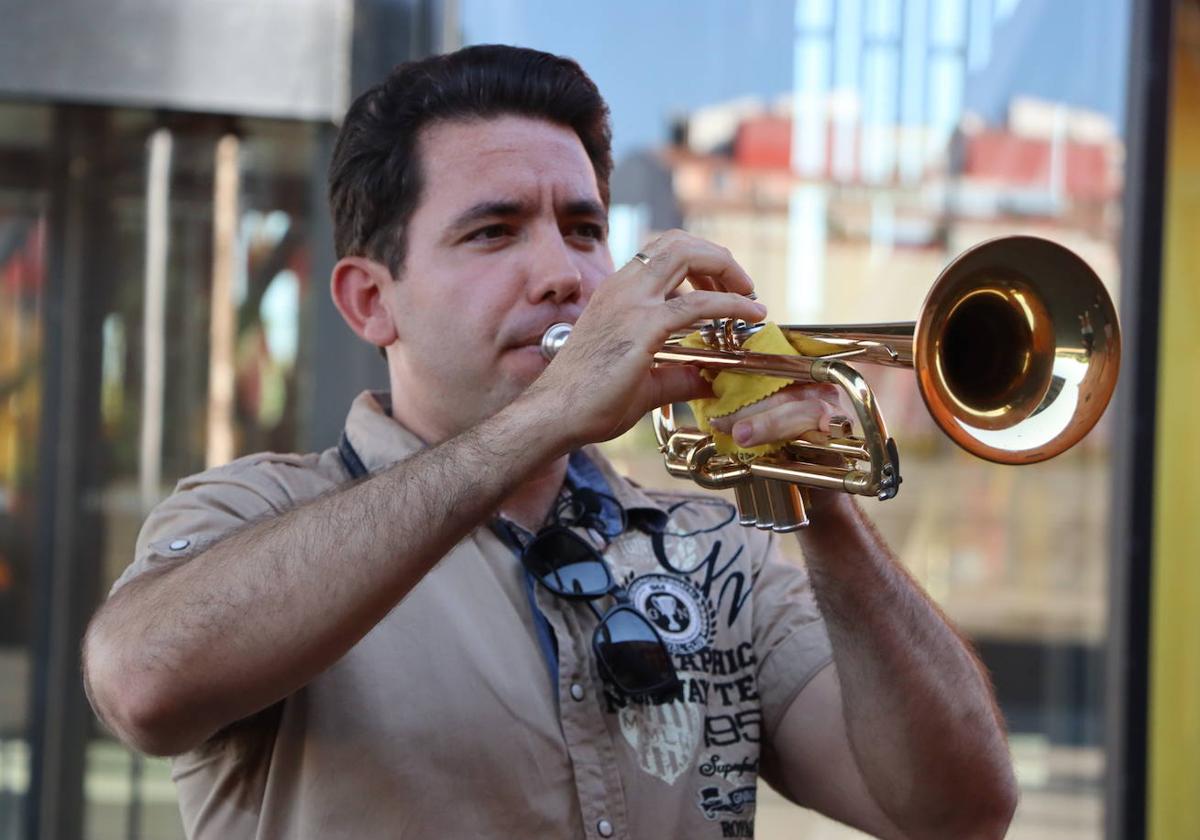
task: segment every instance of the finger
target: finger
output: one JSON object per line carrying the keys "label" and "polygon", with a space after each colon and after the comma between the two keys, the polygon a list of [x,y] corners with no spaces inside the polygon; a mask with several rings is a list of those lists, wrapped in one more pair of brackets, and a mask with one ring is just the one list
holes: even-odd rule
{"label": "finger", "polygon": [[700,274],[689,274],[686,280],[693,290],[712,291],[720,291],[712,277]]}
{"label": "finger", "polygon": [[716,287],[741,294],[749,294],[754,290],[753,282],[745,271],[733,258],[728,249],[681,231],[669,231],[642,250],[648,257],[645,274],[647,280],[656,286],[664,295],[679,285],[688,275],[702,275],[710,277]]}
{"label": "finger", "polygon": [[660,311],[662,315],[662,325],[668,332],[690,327],[695,321],[717,318],[740,318],[747,321],[756,322],[766,317],[766,307],[739,294],[724,292],[695,291],[667,299]]}
{"label": "finger", "polygon": [[728,433],[736,422],[789,402],[818,401],[836,405],[841,392],[837,386],[826,383],[794,383],[768,397],[744,407],[728,415],[712,419],[711,424],[720,431]]}
{"label": "finger", "polygon": [[734,424],[741,420],[790,402],[795,402],[797,398],[789,394],[789,389],[785,389],[761,400],[744,407],[733,413],[717,418],[712,418],[711,425],[719,431],[727,433],[731,431]]}
{"label": "finger", "polygon": [[742,446],[753,446],[783,440],[793,439],[807,432],[815,430],[828,431],[830,418],[836,413],[836,408],[823,400],[807,400],[800,402],[789,402],[766,410],[751,417],[737,421],[732,428],[732,435],[736,443]]}
{"label": "finger", "polygon": [[836,403],[841,399],[842,391],[838,386],[830,383],[823,383],[810,382],[806,383],[797,383],[786,390],[797,393],[804,398],[813,398],[822,399],[828,402]]}
{"label": "finger", "polygon": [[842,415],[841,407],[835,403],[822,400],[824,410],[818,425],[819,430],[827,433],[831,431],[831,422],[834,417]]}
{"label": "finger", "polygon": [[666,298],[669,299],[694,291],[719,291],[714,281],[709,277],[705,275],[698,275],[692,276],[690,275],[678,286],[666,294]]}
{"label": "finger", "polygon": [[824,399],[835,403],[841,394],[841,390],[838,386],[831,383],[819,382],[794,382],[778,393],[782,397],[790,397],[794,400],[803,399]]}
{"label": "finger", "polygon": [[712,396],[711,385],[702,376],[697,368],[683,364],[657,366],[651,370],[652,390],[653,398],[651,407],[664,405]]}

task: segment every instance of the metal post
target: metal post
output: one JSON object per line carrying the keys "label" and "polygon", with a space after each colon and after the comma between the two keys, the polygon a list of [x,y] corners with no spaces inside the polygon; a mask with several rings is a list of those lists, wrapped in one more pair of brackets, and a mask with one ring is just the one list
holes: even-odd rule
{"label": "metal post", "polygon": [[207,424],[206,467],[213,468],[234,460],[236,448],[234,426],[236,331],[237,308],[233,296],[233,279],[237,269],[240,183],[239,162],[240,141],[235,134],[225,134],[216,144],[214,167],[213,223],[213,258],[212,275]]}
{"label": "metal post", "polygon": [[108,284],[106,251],[112,239],[103,183],[104,153],[109,135],[107,112],[95,108],[63,106],[56,113],[45,312],[44,384],[41,428],[36,583],[38,600],[34,627],[31,736],[32,763],[25,836],[39,840],[71,840],[82,836],[84,805],[83,782],[92,717],[80,679],[80,640],[96,599],[101,565],[94,551],[102,543],[102,519],[93,501],[99,433],[100,334],[102,303]]}
{"label": "metal post", "polygon": [[1126,130],[1125,225],[1122,242],[1122,327],[1129,360],[1115,398],[1112,540],[1106,706],[1106,836],[1112,840],[1141,840],[1146,834],[1147,755],[1154,467],[1159,319],[1163,241],[1167,112],[1172,2],[1137,0],[1132,6]]}

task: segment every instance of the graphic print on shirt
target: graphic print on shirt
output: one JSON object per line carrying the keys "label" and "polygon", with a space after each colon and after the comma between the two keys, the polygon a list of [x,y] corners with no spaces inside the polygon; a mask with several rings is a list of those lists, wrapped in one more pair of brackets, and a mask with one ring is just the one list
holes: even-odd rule
{"label": "graphic print on shirt", "polygon": [[745,612],[753,582],[739,541],[724,542],[709,535],[712,531],[685,532],[669,531],[655,534],[630,533],[613,543],[606,554],[615,575],[628,592],[632,603],[657,629],[673,658],[683,689],[681,698],[673,703],[657,705],[632,699],[606,688],[605,699],[608,712],[617,715],[620,730],[644,771],[672,785],[686,773],[699,773],[710,789],[719,782],[735,784],[736,812],[727,796],[725,813],[712,801],[714,820],[723,813],[720,825],[722,836],[752,836],[755,803],[740,790],[756,783],[762,718],[756,679],[757,659],[747,631]]}
{"label": "graphic print on shirt", "polygon": [[715,613],[711,605],[695,585],[685,578],[660,574],[648,574],[634,579],[627,589],[635,607],[654,624],[671,654],[688,654],[712,646]]}
{"label": "graphic print on shirt", "polygon": [[759,758],[748,756],[737,761],[726,761],[718,754],[714,754],[699,766],[699,774],[704,777],[719,777],[728,780],[736,781],[743,778],[756,779],[759,767]]}
{"label": "graphic print on shirt", "polygon": [[698,806],[707,820],[713,821],[727,815],[741,815],[748,812],[753,815],[756,805],[756,785],[746,785],[731,789],[723,789],[718,785],[703,787],[699,792]]}
{"label": "graphic print on shirt", "polygon": [[667,704],[631,704],[619,710],[618,716],[622,733],[637,757],[642,770],[671,785],[693,767],[702,729],[702,710],[694,704],[675,702]]}
{"label": "graphic print on shirt", "polygon": [[756,786],[752,784],[729,789],[714,785],[704,786],[698,793],[698,807],[707,821],[720,821],[721,837],[745,837],[752,838],[754,834],[754,815],[756,807]]}
{"label": "graphic print on shirt", "polygon": [[[671,652],[680,646],[696,650],[711,642],[712,612],[706,598],[689,582],[657,574],[658,566],[653,545],[648,535],[635,531],[614,542],[605,555],[615,576],[627,589],[636,608],[656,626]],[[622,736],[634,752],[643,771],[671,785],[692,768],[701,743],[704,726],[703,709],[693,704],[675,703],[657,705],[630,701],[605,687],[606,710],[617,715]]]}

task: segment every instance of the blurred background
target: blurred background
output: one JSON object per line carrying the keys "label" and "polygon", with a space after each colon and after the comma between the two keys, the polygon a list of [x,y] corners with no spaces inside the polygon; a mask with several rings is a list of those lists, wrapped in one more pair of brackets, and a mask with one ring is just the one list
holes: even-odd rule
{"label": "blurred background", "polygon": [[[572,56],[594,77],[612,107],[617,167],[612,178],[611,249],[620,264],[657,231],[679,226],[728,246],[750,273],[776,321],[811,323],[911,320],[942,265],[970,244],[998,235],[1030,232],[1068,245],[1092,264],[1118,303],[1125,339],[1121,389],[1103,421],[1080,446],[1046,464],[1012,469],[976,461],[942,437],[926,414],[909,372],[865,368],[904,456],[905,486],[894,501],[864,504],[898,554],[981,652],[1006,717],[1023,797],[1010,837],[1097,840],[1200,838],[1200,683],[1197,494],[1200,344],[1190,319],[1200,313],[1200,2],[1192,0],[621,0],[581,5],[553,0],[0,0],[0,609],[0,838],[182,838],[167,762],[132,755],[94,721],[79,684],[79,641],[88,618],[129,560],[142,517],[185,475],[255,450],[310,451],[334,444],[353,394],[386,384],[384,364],[343,326],[325,290],[333,257],[324,175],[338,120],[353,96],[400,61],[473,43],[509,42]],[[759,838],[862,836],[793,807],[763,788],[757,817]],[[643,484],[668,484],[647,425],[608,445],[611,458]]]}

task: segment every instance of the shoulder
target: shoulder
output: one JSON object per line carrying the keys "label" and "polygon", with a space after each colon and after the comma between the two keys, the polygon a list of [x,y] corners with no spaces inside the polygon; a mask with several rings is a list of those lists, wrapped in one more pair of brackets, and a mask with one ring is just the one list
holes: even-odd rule
{"label": "shoulder", "polygon": [[248,455],[228,463],[182,478],[172,493],[152,510],[143,527],[143,537],[162,532],[178,532],[181,524],[213,530],[225,530],[230,526],[280,514],[325,493],[348,480],[348,476],[334,448],[321,453],[293,454],[265,452]]}
{"label": "shoulder", "polygon": [[169,566],[189,559],[246,524],[279,515],[329,491],[348,480],[335,448],[324,452],[307,454],[258,453],[185,477],[178,482],[172,494],[155,506],[143,523],[137,539],[134,562],[114,586],[114,591],[133,577],[152,568]]}
{"label": "shoulder", "polygon": [[225,464],[182,478],[175,487],[174,494],[194,492],[204,488],[224,488],[232,492],[239,490],[255,493],[273,504],[293,504],[324,491],[348,479],[348,474],[335,449],[331,448],[323,452],[306,454],[263,452],[247,455]]}

